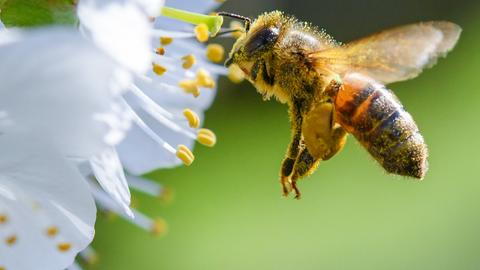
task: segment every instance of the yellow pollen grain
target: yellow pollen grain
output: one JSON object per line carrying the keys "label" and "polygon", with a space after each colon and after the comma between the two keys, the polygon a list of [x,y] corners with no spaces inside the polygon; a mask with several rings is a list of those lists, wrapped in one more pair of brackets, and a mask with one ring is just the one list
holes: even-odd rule
{"label": "yellow pollen grain", "polygon": [[177,150],[176,155],[186,166],[190,166],[193,162],[195,158],[194,157],[193,153],[184,145],[179,145]]}
{"label": "yellow pollen grain", "polygon": [[195,80],[183,80],[179,82],[179,87],[181,87],[185,92],[193,95],[194,97],[198,97],[200,94],[200,90]]}
{"label": "yellow pollen grain", "polygon": [[6,270],[6,268],[2,266],[0,266],[0,270]]}
{"label": "yellow pollen grain", "polygon": [[46,231],[47,236],[52,238],[56,236],[57,235],[59,231],[58,227],[54,226],[51,226],[47,228]]}
{"label": "yellow pollen grain", "polygon": [[173,38],[169,37],[160,37],[160,44],[164,46],[171,44],[173,42]]}
{"label": "yellow pollen grain", "polygon": [[215,88],[215,82],[207,71],[203,69],[199,69],[197,72],[196,76],[197,84],[201,87],[209,88],[211,89]]}
{"label": "yellow pollen grain", "polygon": [[206,55],[207,59],[215,63],[219,63],[223,61],[225,53],[225,50],[223,46],[219,44],[214,44],[216,43],[212,44],[209,44],[206,49]]}
{"label": "yellow pollen grain", "polygon": [[243,35],[244,29],[244,25],[238,21],[231,21],[230,24],[230,29],[233,30],[237,30],[231,33],[231,34],[234,38],[238,39],[239,38]]}
{"label": "yellow pollen grain", "polygon": [[245,80],[245,75],[244,73],[238,65],[234,64],[233,64],[229,67],[227,76],[231,82],[232,81],[234,83],[240,83]]}
{"label": "yellow pollen grain", "polygon": [[163,75],[167,70],[166,68],[158,64],[154,63],[152,64],[153,68],[152,67],[153,72],[159,76]]}
{"label": "yellow pollen grain", "polygon": [[155,51],[156,54],[161,55],[165,55],[165,48],[163,47],[158,47]]}
{"label": "yellow pollen grain", "polygon": [[8,219],[9,218],[5,215],[1,214],[0,217],[0,225],[3,224],[7,223]]}
{"label": "yellow pollen grain", "polygon": [[8,236],[5,240],[5,243],[9,246],[10,246],[14,245],[17,241],[17,236],[15,235],[10,235],[12,236]]}
{"label": "yellow pollen grain", "polygon": [[61,252],[66,252],[70,250],[72,246],[70,243],[65,242],[57,244],[57,249]]}
{"label": "yellow pollen grain", "polygon": [[164,235],[166,234],[168,230],[168,226],[165,220],[161,218],[155,218],[152,223],[151,230],[152,234],[156,236]]}
{"label": "yellow pollen grain", "polygon": [[182,67],[185,69],[189,69],[196,63],[196,59],[194,55],[192,54],[190,54],[183,57],[182,58],[183,64],[182,62]]}
{"label": "yellow pollen grain", "polygon": [[198,128],[200,124],[200,120],[198,116],[195,112],[190,109],[185,109],[183,112],[183,114],[187,120],[191,128]]}
{"label": "yellow pollen grain", "polygon": [[213,147],[216,143],[216,136],[211,130],[207,129],[200,129],[197,134],[197,141],[203,145],[210,147]]}
{"label": "yellow pollen grain", "polygon": [[209,37],[209,33],[207,24],[201,23],[194,28],[194,32],[196,37],[199,42],[204,42],[208,41]]}

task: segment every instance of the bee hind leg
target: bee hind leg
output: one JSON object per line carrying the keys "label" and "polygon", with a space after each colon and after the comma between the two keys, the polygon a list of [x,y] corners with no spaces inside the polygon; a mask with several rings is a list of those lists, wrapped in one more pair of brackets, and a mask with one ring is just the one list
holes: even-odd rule
{"label": "bee hind leg", "polygon": [[313,157],[309,152],[307,148],[304,148],[298,156],[294,166],[293,173],[291,179],[291,186],[295,193],[295,198],[300,200],[301,193],[297,186],[297,181],[302,178],[309,175],[314,172],[318,165],[321,159]]}
{"label": "bee hind leg", "polygon": [[283,196],[288,196],[288,195],[291,191],[292,188],[290,182],[290,177],[292,173],[295,161],[295,160],[289,157],[287,157],[283,160],[282,165],[281,174],[280,178],[280,182],[282,186],[283,194]]}

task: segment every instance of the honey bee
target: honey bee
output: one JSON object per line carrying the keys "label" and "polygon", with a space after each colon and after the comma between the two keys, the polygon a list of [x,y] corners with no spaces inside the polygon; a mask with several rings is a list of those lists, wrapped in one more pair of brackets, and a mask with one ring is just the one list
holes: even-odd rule
{"label": "honey bee", "polygon": [[405,111],[399,100],[383,85],[414,78],[425,68],[430,67],[456,45],[462,29],[454,23],[443,21],[420,22],[383,31],[343,45],[338,43],[328,35],[307,23],[303,23],[278,11],[262,14],[253,22],[248,18],[224,12],[219,15],[243,19],[245,23],[245,31],[233,46],[225,65],[236,64],[242,69],[248,79],[266,100],[273,96],[282,103],[288,104],[291,123],[292,137],[280,171],[280,180],[285,197],[293,190],[296,198],[301,198],[297,184],[298,180],[314,172],[320,161],[329,160],[344,147],[347,133],[352,134],[379,164],[389,173],[423,179],[428,169],[426,144],[416,124],[409,113]]}

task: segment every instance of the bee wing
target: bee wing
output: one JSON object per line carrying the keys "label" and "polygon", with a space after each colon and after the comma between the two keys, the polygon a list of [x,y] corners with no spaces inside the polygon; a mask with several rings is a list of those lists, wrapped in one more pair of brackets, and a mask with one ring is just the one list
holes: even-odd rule
{"label": "bee wing", "polygon": [[425,68],[433,66],[439,57],[444,56],[454,47],[458,40],[462,29],[456,24],[444,21],[433,21],[417,23],[386,30],[341,46],[312,53],[309,57],[319,70],[331,71],[343,75],[347,72],[359,72],[385,84],[410,79],[415,77]]}

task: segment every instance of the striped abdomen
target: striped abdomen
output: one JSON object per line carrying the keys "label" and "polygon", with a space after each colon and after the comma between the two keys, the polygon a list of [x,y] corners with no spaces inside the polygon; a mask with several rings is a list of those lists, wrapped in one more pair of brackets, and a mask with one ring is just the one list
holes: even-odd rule
{"label": "striped abdomen", "polygon": [[375,82],[357,74],[345,76],[343,85],[337,93],[335,103],[337,122],[343,126],[346,131],[354,135],[357,139],[384,168],[388,172],[422,179],[428,169],[427,160],[427,147],[414,121],[409,113],[405,111],[399,101],[390,90]]}

